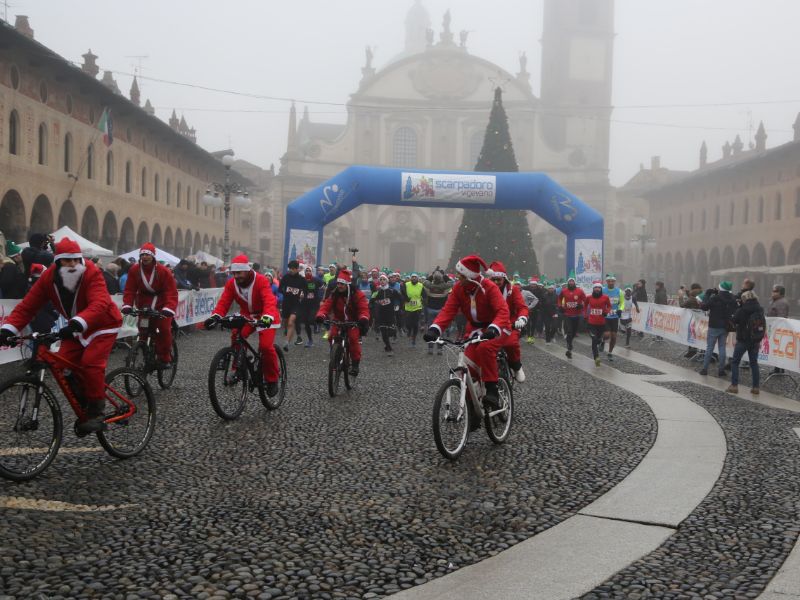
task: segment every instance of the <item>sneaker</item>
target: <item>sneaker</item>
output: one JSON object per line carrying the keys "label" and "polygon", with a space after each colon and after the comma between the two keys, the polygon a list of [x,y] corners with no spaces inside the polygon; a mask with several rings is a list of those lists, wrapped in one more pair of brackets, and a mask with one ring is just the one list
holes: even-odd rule
{"label": "sneaker", "polygon": [[729,393],[738,394],[738,385],[731,384],[725,391]]}
{"label": "sneaker", "polygon": [[295,342],[294,343],[295,346],[298,346],[303,344],[303,341],[301,336],[298,336]]}
{"label": "sneaker", "polygon": [[759,388],[751,388],[750,392],[754,395],[759,395],[760,393],[760,392]]}
{"label": "sneaker", "polygon": [[324,340],[328,340],[329,338],[329,332],[327,331],[323,334],[322,339]]}
{"label": "sneaker", "polygon": [[283,351],[286,352],[290,351],[289,350],[289,344],[287,343],[285,343],[283,347]]}
{"label": "sneaker", "polygon": [[601,360],[599,356],[594,359],[595,365],[599,367],[601,363]]}
{"label": "sneaker", "polygon": [[527,336],[526,341],[527,344],[534,344],[534,338],[531,336]]}
{"label": "sneaker", "polygon": [[76,432],[81,435],[85,435],[102,431],[106,429],[105,418],[104,416],[94,416],[82,422],[77,423],[76,428]]}
{"label": "sneaker", "polygon": [[699,374],[704,376],[708,375],[708,370],[706,369],[701,369],[699,372]]}
{"label": "sneaker", "polygon": [[607,358],[608,360],[613,362],[613,356],[611,352],[610,351],[607,355]]}
{"label": "sneaker", "polygon": [[309,348],[313,347],[313,342],[312,340],[308,340],[305,344],[304,346],[305,348]]}
{"label": "sneaker", "polygon": [[570,359],[572,358],[572,354],[571,350],[567,350],[566,353],[566,357]]}
{"label": "sneaker", "polygon": [[350,366],[349,375],[355,377],[359,375],[359,363],[355,362],[353,362]]}
{"label": "sneaker", "polygon": [[268,382],[266,386],[266,390],[268,397],[272,398],[278,394],[279,390],[279,382]]}
{"label": "sneaker", "polygon": [[393,357],[394,355],[393,351],[394,350],[391,349],[387,350],[387,356],[389,357]]}
{"label": "sneaker", "polygon": [[525,374],[522,368],[520,368],[515,374],[515,378],[518,383],[522,383],[526,380]]}
{"label": "sneaker", "polygon": [[498,410],[500,406],[499,405],[499,398],[497,394],[497,389],[492,390],[487,386],[486,394],[483,399],[483,403],[484,407],[490,410]]}

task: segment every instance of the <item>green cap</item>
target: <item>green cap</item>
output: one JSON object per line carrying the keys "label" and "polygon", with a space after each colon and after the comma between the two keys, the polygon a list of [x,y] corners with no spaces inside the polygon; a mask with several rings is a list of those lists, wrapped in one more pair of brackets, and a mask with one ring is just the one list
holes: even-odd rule
{"label": "green cap", "polygon": [[720,291],[724,291],[731,292],[733,288],[733,284],[729,281],[722,281],[719,285],[719,289]]}
{"label": "green cap", "polygon": [[21,253],[21,248],[11,240],[7,240],[6,245],[6,253],[8,257],[13,257]]}

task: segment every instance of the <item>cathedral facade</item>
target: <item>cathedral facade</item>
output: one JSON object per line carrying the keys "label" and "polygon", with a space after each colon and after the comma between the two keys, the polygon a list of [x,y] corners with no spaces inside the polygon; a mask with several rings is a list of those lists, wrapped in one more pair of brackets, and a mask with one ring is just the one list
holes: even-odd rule
{"label": "cathedral facade", "polygon": [[[404,51],[379,68],[374,68],[372,50],[367,46],[360,84],[347,105],[347,122],[343,125],[315,122],[306,108],[299,119],[294,105],[290,111],[286,153],[273,183],[273,196],[283,210],[294,199],[352,164],[443,170],[473,170],[482,145],[495,87],[501,86],[519,170],[544,172],[604,214],[614,194],[608,180],[609,131],[613,42],[613,0],[546,0],[544,7],[541,97],[537,97],[532,88],[525,54],[519,55],[516,74],[469,52],[469,31],[453,32],[449,10],[436,34],[421,0],[416,0],[407,17]],[[363,205],[329,225],[324,232],[323,261],[346,260],[348,247],[359,247],[361,261],[371,265],[386,265],[399,270],[427,270],[447,263],[461,217],[461,210]],[[548,274],[564,273],[564,236],[531,213],[529,220],[540,265]]]}

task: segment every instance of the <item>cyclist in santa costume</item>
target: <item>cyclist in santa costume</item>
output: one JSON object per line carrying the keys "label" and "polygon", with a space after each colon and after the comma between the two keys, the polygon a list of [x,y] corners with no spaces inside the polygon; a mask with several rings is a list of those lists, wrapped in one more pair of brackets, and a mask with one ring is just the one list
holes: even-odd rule
{"label": "cyclist in santa costume", "polygon": [[[350,328],[347,332],[351,357],[350,374],[357,377],[362,354],[362,349],[359,340],[359,334],[364,335],[368,334],[370,313],[368,300],[362,291],[353,285],[351,272],[344,268],[338,272],[335,287],[331,293],[323,302],[316,316],[316,322],[321,323],[331,315],[334,320],[343,321],[359,321],[358,329]],[[333,325],[330,331],[329,339],[331,343],[338,334],[338,326]]]}
{"label": "cyclist in santa costume", "polygon": [[467,324],[466,334],[480,333],[486,341],[468,346],[465,352],[467,357],[481,368],[481,377],[486,387],[485,403],[492,408],[498,408],[499,404],[497,383],[498,379],[497,353],[505,345],[511,329],[508,304],[497,286],[490,280],[480,274],[487,269],[486,262],[477,255],[463,257],[456,265],[458,281],[454,286],[444,306],[424,336],[425,341],[435,341],[450,324],[457,314],[461,313],[466,316]]}
{"label": "cyclist in santa costume", "polygon": [[134,308],[155,310],[161,313],[162,319],[152,319],[149,327],[150,335],[155,341],[155,347],[158,359],[162,367],[168,367],[172,361],[171,353],[172,345],[172,325],[178,301],[177,283],[171,270],[164,266],[156,263],[156,250],[154,244],[147,242],[140,248],[139,263],[130,267],[123,295],[122,314],[130,314]]}
{"label": "cyclist in santa costume", "polygon": [[[280,319],[276,298],[272,291],[269,279],[253,270],[246,255],[242,254],[233,259],[230,268],[234,278],[228,280],[211,317],[205,321],[205,328],[212,328],[229,310],[234,300],[238,304],[240,314],[246,318],[258,320],[264,328],[259,331],[259,348],[262,359],[262,371],[264,379],[267,383],[267,396],[272,397],[279,392],[279,363],[277,354],[273,345],[276,331],[280,326]],[[246,338],[255,330],[254,326],[247,324],[241,330],[241,335]],[[235,332],[232,332],[232,341],[236,338]]]}
{"label": "cyclist in santa costume", "polygon": [[529,310],[518,285],[513,285],[508,277],[505,266],[500,261],[494,261],[490,266],[486,273],[499,288],[508,305],[509,311],[509,320],[513,325],[513,329],[507,337],[504,347],[507,354],[509,367],[514,371],[516,380],[521,383],[525,381],[525,375],[522,367],[520,342],[521,330],[526,326],[529,316]]}
{"label": "cyclist in santa costume", "polygon": [[68,322],[58,333],[62,341],[58,353],[80,367],[72,371],[79,388],[79,399],[86,407],[87,419],[76,426],[79,433],[97,432],[104,428],[105,383],[104,379],[107,362],[122,323],[120,311],[109,295],[102,272],[90,261],[85,263],[78,243],[68,238],[64,238],[56,244],[53,266],[48,268],[6,319],[0,331],[0,346],[7,345],[9,337],[16,336],[49,301]]}

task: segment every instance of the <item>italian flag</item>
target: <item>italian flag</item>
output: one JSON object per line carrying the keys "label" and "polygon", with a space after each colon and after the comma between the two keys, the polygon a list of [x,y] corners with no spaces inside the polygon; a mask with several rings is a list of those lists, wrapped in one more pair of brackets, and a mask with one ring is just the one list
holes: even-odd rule
{"label": "italian flag", "polygon": [[103,140],[106,147],[110,147],[113,141],[113,123],[110,110],[105,108],[98,123],[98,129],[103,132]]}

